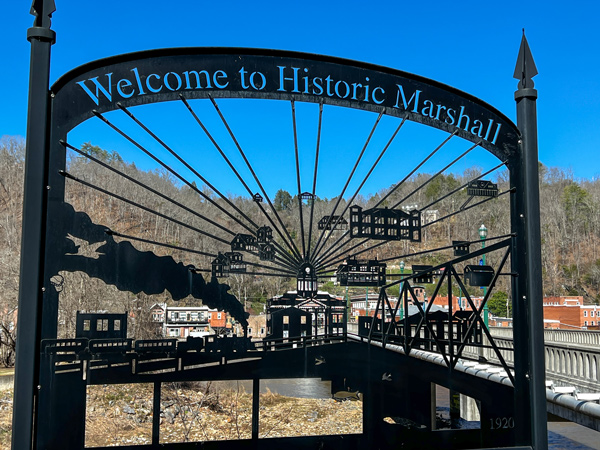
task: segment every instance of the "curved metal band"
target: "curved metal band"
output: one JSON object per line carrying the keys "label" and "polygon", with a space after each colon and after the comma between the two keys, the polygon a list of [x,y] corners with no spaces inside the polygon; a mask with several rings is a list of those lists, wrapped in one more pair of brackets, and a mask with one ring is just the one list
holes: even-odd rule
{"label": "curved metal band", "polygon": [[249,98],[276,99],[317,102],[378,112],[407,119],[456,134],[483,147],[502,160],[512,160],[519,152],[517,127],[504,115],[486,103],[468,94],[434,81],[393,69],[341,59],[293,52],[226,48],[176,48],[126,54],[92,62],[75,69],[59,79],[51,89],[54,96],[53,121],[68,130],[92,116],[94,110],[104,112],[116,109],[118,103],[128,107],[138,105],[179,99],[180,94],[191,99],[214,98]]}

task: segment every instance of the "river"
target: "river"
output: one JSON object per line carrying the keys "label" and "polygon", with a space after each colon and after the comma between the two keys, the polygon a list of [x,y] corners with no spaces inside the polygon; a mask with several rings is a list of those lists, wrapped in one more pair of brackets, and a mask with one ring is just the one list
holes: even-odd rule
{"label": "river", "polygon": [[[268,391],[289,397],[302,398],[307,398],[320,399],[331,398],[331,383],[328,381],[323,381],[318,378],[297,378],[293,379],[269,379],[261,380],[260,385],[260,392],[265,393]],[[234,387],[238,384],[243,387],[246,392],[252,392],[252,381],[248,380],[242,380],[238,382],[219,382]]]}

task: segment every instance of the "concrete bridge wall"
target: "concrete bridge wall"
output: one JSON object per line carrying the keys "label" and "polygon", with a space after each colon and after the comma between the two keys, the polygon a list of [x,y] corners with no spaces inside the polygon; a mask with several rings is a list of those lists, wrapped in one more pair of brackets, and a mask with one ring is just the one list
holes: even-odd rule
{"label": "concrete bridge wall", "polygon": [[[546,378],[552,380],[558,385],[573,385],[582,392],[599,393],[600,389],[599,377],[600,373],[600,331],[544,330],[545,344],[545,356]],[[490,331],[501,354],[508,365],[512,367],[514,360],[513,345],[513,328],[499,327],[490,327]],[[467,346],[464,351],[464,355],[474,358],[481,356],[487,359],[490,363],[499,364],[499,359],[492,348],[480,348],[472,346]],[[348,324],[348,333],[358,333],[358,324]],[[484,345],[490,344],[484,336]]]}
{"label": "concrete bridge wall", "polygon": [[[546,378],[562,384],[573,385],[581,391],[595,393],[600,392],[600,385],[598,377],[600,373],[600,331],[544,330],[545,344],[545,356]],[[490,331],[495,340],[496,345],[500,348],[504,348],[508,350],[501,350],[501,354],[510,365],[513,361],[513,353],[512,328],[491,327]],[[483,354],[490,362],[498,362],[492,349],[484,349]]]}

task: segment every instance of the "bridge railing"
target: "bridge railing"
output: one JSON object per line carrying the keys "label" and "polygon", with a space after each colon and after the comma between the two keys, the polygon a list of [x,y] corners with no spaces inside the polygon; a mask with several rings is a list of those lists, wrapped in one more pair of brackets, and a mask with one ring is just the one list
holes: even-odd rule
{"label": "bridge railing", "polygon": [[[547,343],[552,342],[566,344],[578,344],[588,346],[596,346],[600,347],[600,331],[584,330],[544,329],[544,341]],[[512,339],[513,335],[513,329],[509,327],[489,327],[491,334],[495,337],[508,338]]]}
{"label": "bridge railing", "polygon": [[254,342],[256,350],[271,351],[285,349],[300,348],[328,344],[332,343],[345,342],[347,337],[343,334],[336,334],[332,335],[304,336],[286,338],[268,339],[265,338],[261,341]]}
{"label": "bridge railing", "polygon": [[600,346],[600,331],[593,331],[589,330],[585,331],[579,330],[544,330],[544,338],[546,343],[551,342],[577,344],[589,346]]}
{"label": "bridge railing", "polygon": [[[545,330],[545,358],[546,378],[554,380],[557,384],[568,385],[575,385],[580,391],[589,392],[600,392],[600,332],[596,331],[561,330]],[[501,356],[511,368],[514,364],[514,352],[513,329],[506,327],[490,327],[490,331]],[[501,364],[497,354],[488,341],[484,336],[482,345],[466,345],[462,356],[472,359],[483,359],[493,364]],[[430,351],[439,351],[432,339],[421,329],[417,340],[420,344],[419,348]],[[350,323],[348,327],[348,333],[360,335],[359,325]],[[388,336],[388,343],[401,343],[402,336]],[[438,343],[448,344],[447,333],[438,339]],[[375,339],[381,339],[381,333],[374,332],[371,336]]]}
{"label": "bridge railing", "polygon": [[[587,392],[600,392],[600,385],[598,376],[600,375],[600,332],[596,331],[568,330],[552,330],[546,329],[544,333],[545,341],[545,359],[546,377],[562,384],[575,385],[579,390]],[[495,340],[497,345],[507,348],[513,348],[512,328],[490,327],[491,333]],[[496,362],[492,354],[484,351],[484,356],[491,362]],[[506,353],[506,363],[513,364],[511,353]]]}

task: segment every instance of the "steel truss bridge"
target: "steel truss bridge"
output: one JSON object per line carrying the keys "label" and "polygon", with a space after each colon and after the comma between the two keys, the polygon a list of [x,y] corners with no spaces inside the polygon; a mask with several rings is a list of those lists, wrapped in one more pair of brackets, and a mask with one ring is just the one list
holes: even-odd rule
{"label": "steel truss bridge", "polygon": [[[27,32],[32,48],[14,410],[13,449],[81,449],[85,432],[86,385],[129,383],[154,383],[153,442],[145,448],[307,448],[390,448],[547,448],[542,312],[538,178],[535,65],[524,35],[517,60],[517,124],[480,99],[432,80],[385,67],[317,55],[267,50],[224,48],[163,49],[111,57],[75,68],[49,86],[50,56],[55,37],[50,20],[56,8],[52,0],[33,1],[34,26]],[[107,301],[116,291],[160,299],[196,301],[228,313],[247,331],[247,314],[230,286],[238,276],[244,284],[260,278],[285,289],[292,279],[297,297],[308,303],[316,299],[323,283],[334,277],[349,288],[376,287],[380,296],[373,320],[361,322],[358,342],[344,333],[324,336],[289,334],[252,348],[239,339],[235,345],[195,348],[167,340],[161,347],[124,337],[99,340],[66,335],[65,326],[76,312],[64,302],[78,286],[94,286],[97,309],[122,314],[123,307]],[[317,377],[363,392],[363,434],[258,440],[258,382],[265,378]],[[252,441],[162,444],[158,432],[161,382],[232,379],[253,380]],[[432,430],[432,382],[481,402],[481,428],[474,430]],[[501,282],[510,293],[514,318],[514,365],[509,367],[485,324],[485,306]],[[501,383],[471,375],[464,367],[465,350],[474,346],[494,352],[507,376]],[[418,300],[416,285],[435,283],[432,299],[459,290],[468,303],[457,311],[450,300],[445,314]],[[460,165],[484,167],[459,182],[450,174]],[[486,213],[491,234],[473,235]],[[412,266],[406,273],[391,268],[402,260]],[[472,300],[479,287],[485,288],[481,305]],[[411,424],[383,422],[386,417],[405,418]],[[275,193],[286,188],[295,193],[291,200]],[[394,306],[389,297],[397,287],[400,300]],[[442,360],[432,363],[424,352],[434,352]],[[413,306],[417,313],[396,321]],[[378,194],[365,200],[367,190]]]}

